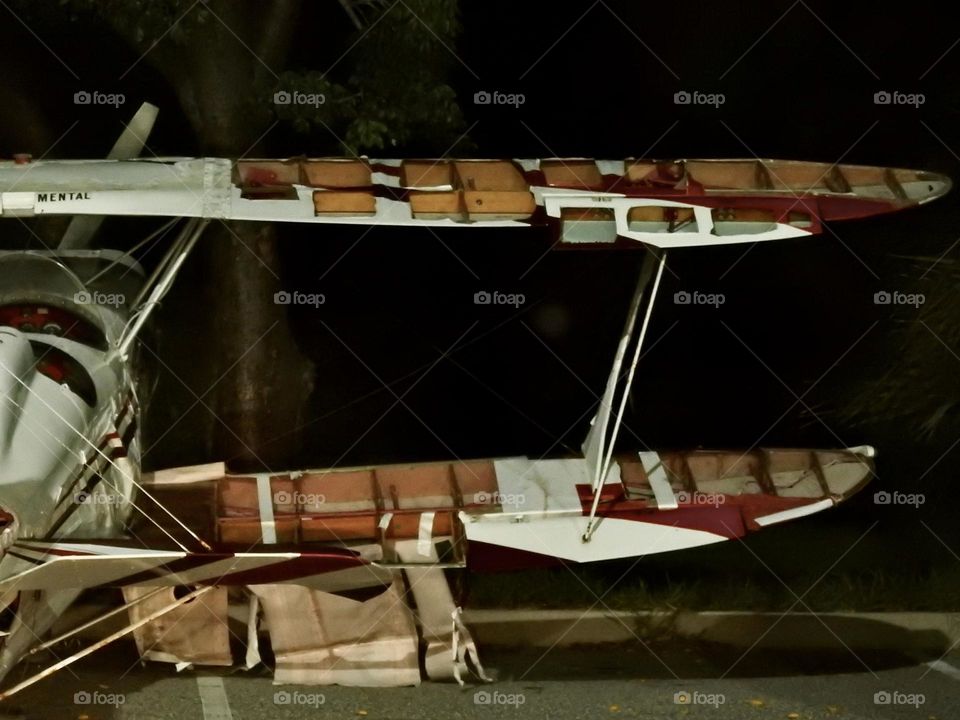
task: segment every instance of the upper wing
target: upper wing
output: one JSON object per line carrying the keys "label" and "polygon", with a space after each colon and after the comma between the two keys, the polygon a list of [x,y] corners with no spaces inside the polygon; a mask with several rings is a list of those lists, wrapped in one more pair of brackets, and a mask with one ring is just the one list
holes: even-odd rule
{"label": "upper wing", "polygon": [[767,160],[609,161],[579,160],[347,160],[338,158],[273,160],[181,159],[0,162],[0,209],[3,215],[55,214],[177,216],[236,220],[450,227],[497,227],[549,223],[559,228],[560,242],[570,245],[604,245],[624,239],[664,248],[770,240],[818,233],[824,221],[865,217],[927,202],[948,192],[951,180],[935,173],[875,167]]}

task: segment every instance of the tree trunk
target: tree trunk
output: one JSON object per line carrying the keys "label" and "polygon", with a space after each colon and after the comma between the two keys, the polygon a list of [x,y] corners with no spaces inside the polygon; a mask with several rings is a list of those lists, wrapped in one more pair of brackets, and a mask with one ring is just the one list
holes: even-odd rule
{"label": "tree trunk", "polygon": [[288,306],[274,304],[273,297],[281,288],[276,229],[272,226],[254,223],[234,223],[230,227],[220,226],[207,238],[202,259],[208,270],[217,309],[207,317],[216,326],[210,329],[218,338],[219,373],[228,373],[218,385],[213,407],[220,421],[213,426],[213,446],[215,454],[229,459],[235,467],[281,469],[289,466],[300,450],[300,433],[294,432],[304,413],[304,404],[312,391],[314,371],[312,363],[302,354],[293,337],[287,314]]}
{"label": "tree trunk", "polygon": [[[285,306],[273,303],[274,294],[281,289],[276,228],[258,223],[214,223],[208,229],[194,261],[203,264],[204,295],[213,304],[209,312],[196,313],[198,336],[212,339],[210,352],[197,357],[185,371],[194,376],[188,384],[203,389],[218,381],[215,391],[205,401],[218,417],[199,413],[206,426],[202,430],[213,458],[225,458],[238,468],[284,468],[299,450],[299,433],[289,431],[297,426],[312,386],[312,364],[302,355],[292,335]],[[208,21],[186,47],[176,48],[181,57],[158,56],[157,61],[176,89],[204,154],[232,157],[255,154],[272,119],[268,109],[277,71],[288,48],[300,6],[299,0],[252,4],[217,0],[206,3],[220,20]],[[263,88],[264,98],[251,104],[248,94],[235,91],[252,83]]]}

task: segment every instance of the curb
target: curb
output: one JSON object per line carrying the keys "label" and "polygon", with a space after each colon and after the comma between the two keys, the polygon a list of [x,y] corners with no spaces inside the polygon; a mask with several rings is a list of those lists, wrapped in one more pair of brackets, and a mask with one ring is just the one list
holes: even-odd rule
{"label": "curb", "polygon": [[[520,609],[512,610],[466,608],[462,618],[479,645],[514,647],[567,647],[581,645],[612,644],[675,638],[721,644],[734,647],[800,651],[828,651],[845,650],[914,652],[939,656],[960,645],[960,612],[866,612],[792,613],[724,611],[633,611]],[[94,605],[73,606],[60,621],[54,631],[68,629],[104,611],[105,607]],[[107,622],[87,630],[80,636],[94,641],[123,626],[127,619],[121,614]],[[232,619],[244,623],[244,617]]]}
{"label": "curb", "polygon": [[817,613],[652,611],[642,612],[555,610],[464,610],[464,620],[478,644],[543,647],[632,642],[653,637],[678,637],[742,647],[756,646],[777,649],[833,650],[846,648],[932,652],[945,652],[960,643],[960,613],[928,612],[843,612]]}

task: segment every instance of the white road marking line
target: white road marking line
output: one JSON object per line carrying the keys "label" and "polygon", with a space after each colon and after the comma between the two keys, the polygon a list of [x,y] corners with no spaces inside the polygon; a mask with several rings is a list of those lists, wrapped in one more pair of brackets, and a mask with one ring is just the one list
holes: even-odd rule
{"label": "white road marking line", "polygon": [[937,660],[925,663],[928,667],[941,673],[949,677],[954,680],[960,681],[960,669],[942,660]]}
{"label": "white road marking line", "polygon": [[196,678],[201,701],[204,720],[234,720],[230,709],[222,678],[213,676],[201,676]]}

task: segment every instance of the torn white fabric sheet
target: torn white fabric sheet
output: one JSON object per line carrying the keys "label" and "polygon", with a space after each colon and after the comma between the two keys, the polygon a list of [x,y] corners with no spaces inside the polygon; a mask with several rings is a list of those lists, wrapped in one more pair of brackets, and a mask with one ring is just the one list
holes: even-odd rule
{"label": "torn white fabric sheet", "polygon": [[[174,664],[189,664],[211,666],[232,666],[233,660],[229,641],[228,618],[228,595],[226,587],[217,587],[203,596],[174,609],[133,631],[134,637],[141,659]],[[133,623],[173,603],[176,599],[174,587],[165,590],[127,609],[129,620]],[[157,589],[147,586],[128,586],[123,588],[124,599],[128,604],[144,595],[154,593]]]}
{"label": "torn white fabric sheet", "polygon": [[259,599],[256,594],[250,593],[248,609],[247,628],[247,647],[245,657],[245,668],[248,670],[259,664],[262,660],[259,650],[258,622],[259,618]]}
{"label": "torn white fabric sheet", "polygon": [[481,662],[474,642],[462,619],[462,608],[457,606],[451,614],[452,622],[452,659],[454,670],[454,676],[459,685],[463,686],[465,684],[461,674],[461,667],[472,668],[478,677],[485,682],[492,682],[493,679],[487,676]]}
{"label": "torn white fabric sheet", "polygon": [[413,615],[403,598],[402,583],[398,573],[392,586],[380,595],[363,602],[290,584],[252,585],[249,589],[260,597],[276,660],[274,683],[362,686],[366,687],[416,685],[421,681],[418,659],[418,636]]}
{"label": "torn white fabric sheet", "polygon": [[[426,645],[424,667],[427,677],[432,680],[445,680],[454,679],[462,683],[462,674],[470,669],[466,662],[468,656],[482,679],[486,679],[472,638],[463,623],[451,624],[451,618],[458,610],[443,569],[423,562],[419,540],[401,540],[396,542],[395,549],[401,561],[422,566],[405,568],[410,590],[414,597],[422,638]],[[440,562],[435,547],[431,543],[429,556],[433,562]]]}

